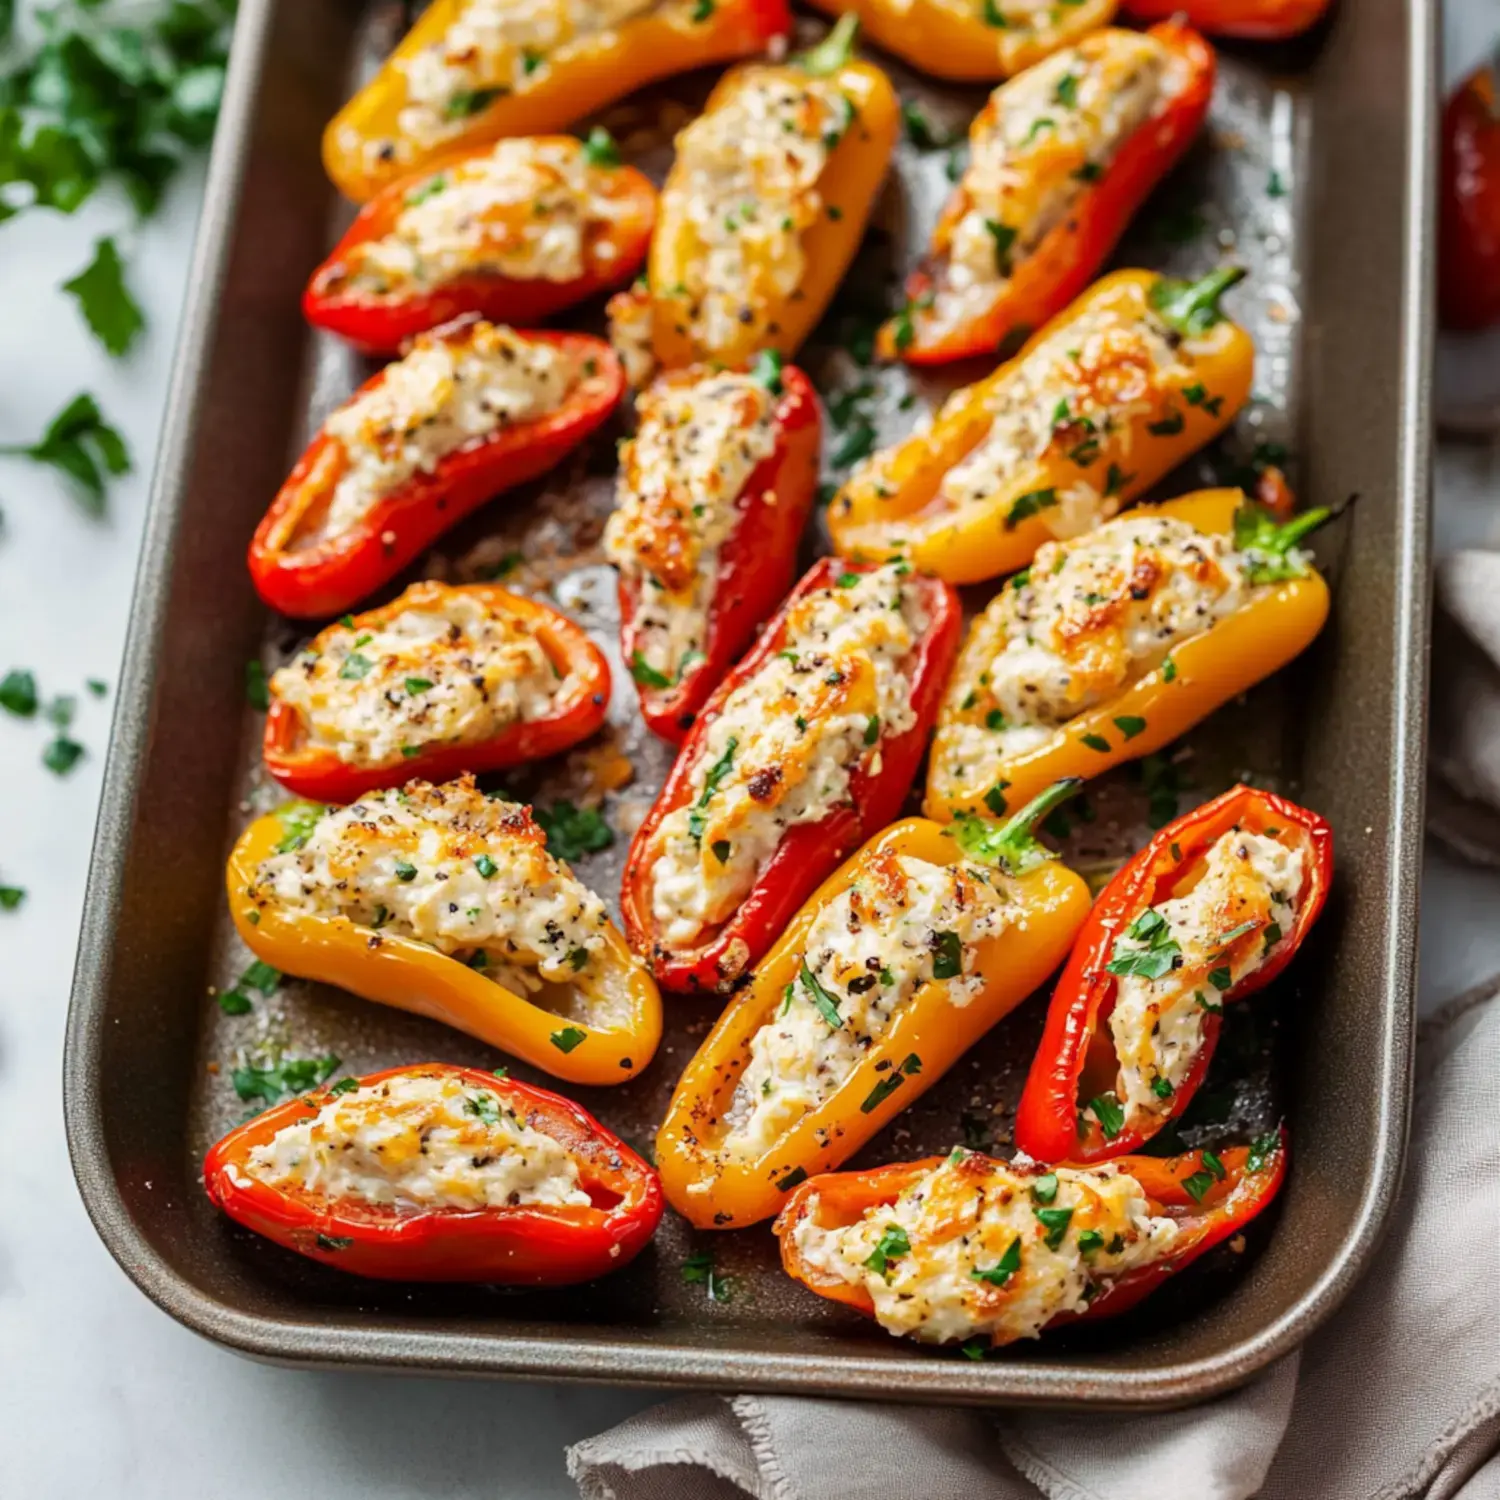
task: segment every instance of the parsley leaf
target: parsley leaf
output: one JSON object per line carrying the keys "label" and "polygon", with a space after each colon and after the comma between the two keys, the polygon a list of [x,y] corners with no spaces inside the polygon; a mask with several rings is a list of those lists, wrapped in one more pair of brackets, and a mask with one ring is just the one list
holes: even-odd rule
{"label": "parsley leaf", "polygon": [[0,455],[23,457],[55,469],[72,481],[74,493],[88,512],[96,517],[103,515],[106,490],[106,476],[119,477],[131,471],[131,459],[122,435],[105,421],[94,398],[86,393],[79,395],[54,417],[40,439],[31,444],[0,446]]}
{"label": "parsley leaf", "polygon": [[123,265],[113,237],[106,236],[96,241],[94,258],[84,270],[62,285],[62,290],[74,297],[90,329],[111,356],[120,357],[127,353],[144,327],[144,315],[125,282]]}
{"label": "parsley leaf", "polygon": [[617,167],[621,165],[622,159],[617,143],[609,130],[602,126],[595,126],[590,132],[584,144],[583,153],[585,161],[591,166],[600,167]]}
{"label": "parsley leaf", "polygon": [[549,1039],[552,1045],[565,1054],[569,1053],[586,1040],[586,1033],[577,1027],[567,1026],[551,1034]]}
{"label": "parsley leaf", "polygon": [[985,1269],[974,1267],[970,1273],[972,1277],[998,1287],[1004,1286],[1020,1267],[1021,1261],[1021,1237],[1017,1235],[995,1266]]}
{"label": "parsley leaf", "polygon": [[0,885],[0,910],[7,911],[13,911],[18,909],[26,899],[27,892],[24,888],[8,885]]}
{"label": "parsley leaf", "polygon": [[782,395],[784,388],[782,374],[784,362],[782,356],[776,350],[764,349],[757,356],[749,372],[750,378],[773,396]]}
{"label": "parsley leaf", "polygon": [[1056,1249],[1060,1245],[1073,1214],[1073,1208],[1038,1207],[1033,1209],[1033,1214],[1047,1232],[1043,1240],[1049,1249]]}
{"label": "parsley leaf", "polygon": [[34,716],[38,707],[39,697],[35,676],[31,671],[22,669],[11,669],[0,682],[0,707],[15,716],[28,718]]}
{"label": "parsley leaf", "polygon": [[1088,1102],[1087,1107],[1098,1122],[1106,1140],[1113,1140],[1124,1127],[1124,1112],[1113,1094],[1107,1093],[1097,1096]]}
{"label": "parsley leaf", "polygon": [[831,1028],[836,1030],[842,1027],[842,1019],[835,997],[821,985],[804,960],[801,967],[800,978],[802,985],[809,995],[813,1004]]}
{"label": "parsley leaf", "polygon": [[563,799],[554,804],[551,809],[535,808],[532,816],[545,833],[548,851],[555,857],[571,863],[588,853],[598,852],[610,847],[614,841],[614,831],[598,809],[579,809],[570,800]]}
{"label": "parsley leaf", "polygon": [[1106,971],[1121,977],[1137,976],[1150,980],[1159,979],[1171,970],[1181,953],[1180,944],[1172,937],[1170,924],[1153,908],[1149,907],[1140,913],[1116,942],[1110,959],[1105,966]]}
{"label": "parsley leaf", "polygon": [[900,1225],[892,1223],[886,1226],[872,1253],[862,1264],[889,1280],[889,1262],[910,1253],[910,1243],[906,1232]]}
{"label": "parsley leaf", "polygon": [[1013,531],[1020,522],[1058,504],[1057,494],[1055,488],[1045,488],[1024,493],[1014,501],[1004,518],[1004,530]]}
{"label": "parsley leaf", "polygon": [[334,1053],[314,1058],[285,1058],[268,1067],[241,1066],[233,1070],[232,1081],[237,1094],[244,1101],[260,1100],[268,1105],[277,1103],[286,1096],[305,1092],[326,1080],[340,1066],[340,1060]]}

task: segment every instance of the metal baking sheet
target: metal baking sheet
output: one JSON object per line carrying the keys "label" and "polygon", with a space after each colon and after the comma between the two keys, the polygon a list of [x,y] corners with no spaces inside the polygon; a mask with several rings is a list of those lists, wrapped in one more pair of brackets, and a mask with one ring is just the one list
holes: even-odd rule
{"label": "metal baking sheet", "polygon": [[[66,1048],[66,1114],[76,1174],[95,1227],[135,1282],[178,1320],[227,1345],[270,1360],[648,1384],[866,1395],[912,1400],[1138,1407],[1184,1403],[1233,1386],[1294,1345],[1336,1305],[1370,1255],[1396,1194],[1406,1127],[1415,960],[1427,616],[1429,249],[1434,16],[1419,0],[1350,0],[1319,35],[1291,48],[1226,50],[1208,135],[1144,212],[1117,261],[1198,271],[1231,254],[1252,271],[1232,303],[1260,348],[1255,398],[1230,438],[1161,487],[1176,492],[1244,463],[1261,443],[1281,446],[1306,504],[1357,502],[1317,544],[1336,598],[1330,628],[1295,668],[1220,713],[1169,756],[1100,780],[1066,845],[1073,863],[1102,877],[1159,817],[1246,777],[1300,796],[1332,819],[1340,864],[1331,908],[1284,982],[1235,1012],[1186,1136],[1215,1142],[1285,1116],[1292,1132],[1294,1172],[1280,1204],[1238,1253],[1224,1249],[1132,1316],[976,1361],[899,1342],[782,1277],[768,1226],[720,1237],[696,1234],[670,1213],[653,1247],[620,1275],[561,1293],[370,1285],[304,1261],[241,1231],[210,1209],[198,1182],[203,1149],[246,1112],[228,1076],[239,1060],[337,1053],[343,1072],[432,1059],[493,1066],[501,1057],[464,1036],[325,988],[288,981],[250,1017],[223,1017],[212,997],[246,962],[224,912],[221,865],[235,833],[277,794],[258,771],[259,718],[243,702],[244,662],[279,663],[303,636],[257,603],[243,565],[245,541],[309,431],[365,372],[359,361],[300,322],[298,292],[347,217],[317,159],[321,125],[400,31],[403,7],[324,0],[243,0],[144,546],[86,907]],[[441,542],[414,575],[483,577],[520,553],[507,583],[547,595],[587,625],[617,660],[613,579],[599,551],[615,432],[530,491],[500,500]],[[946,153],[904,145],[856,266],[804,360],[833,406],[862,410],[884,437],[906,429],[945,383],[871,372],[850,357],[926,231],[948,184]],[[1038,996],[1009,1018],[856,1161],[874,1164],[967,1142],[1007,1152],[1013,1108],[1045,1007]],[[620,671],[604,737],[508,784],[528,798],[602,802],[617,843],[578,864],[582,877],[613,899],[626,843],[669,763],[633,715],[634,688]],[[711,1020],[712,1001],[668,997],[664,1046],[640,1081],[578,1097],[637,1145],[648,1145],[677,1075]],[[708,83],[693,77],[628,101],[604,115],[632,158],[660,174],[672,134]],[[891,62],[901,92],[959,135],[984,91],[935,88]],[[720,1298],[680,1274],[686,1255],[712,1250]]]}

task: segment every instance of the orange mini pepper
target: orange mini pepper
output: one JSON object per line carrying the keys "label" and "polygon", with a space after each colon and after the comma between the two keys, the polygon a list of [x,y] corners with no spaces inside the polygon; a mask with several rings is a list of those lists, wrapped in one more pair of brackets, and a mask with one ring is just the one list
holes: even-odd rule
{"label": "orange mini pepper", "polygon": [[[1078,787],[1073,783],[1050,789],[1005,825],[973,820],[953,830],[919,818],[896,823],[866,844],[814,893],[724,1012],[683,1074],[656,1139],[656,1160],[669,1202],[699,1228],[739,1228],[777,1213],[787,1192],[806,1177],[838,1167],[935,1082],[986,1032],[1037,989],[1063,960],[1087,915],[1091,900],[1085,881],[1057,861],[1030,833],[1034,823]],[[965,862],[1006,897],[1012,916],[998,931],[980,939],[967,962],[956,933],[930,933],[931,975],[897,1003],[888,1026],[872,1039],[851,1071],[755,1154],[728,1148],[729,1114],[757,1034],[787,1012],[800,985],[803,1001],[815,1005],[828,1025],[842,1024],[835,995],[811,973],[807,957],[814,928],[831,903],[852,890],[905,890],[899,858],[945,868]],[[946,981],[960,975],[979,978],[979,992],[956,1004]],[[884,981],[872,971],[849,982],[869,989]]]}
{"label": "orange mini pepper", "polygon": [[[1120,764],[1160,750],[1230,700],[1286,665],[1311,643],[1328,617],[1331,596],[1323,578],[1294,552],[1294,545],[1328,517],[1328,511],[1311,511],[1280,525],[1236,489],[1200,491],[1138,512],[1177,519],[1203,532],[1234,536],[1237,550],[1255,554],[1247,574],[1253,586],[1241,607],[1172,648],[1164,660],[1129,681],[1116,694],[1059,725],[1046,740],[1016,755],[983,757],[971,750],[973,736],[999,711],[988,684],[989,667],[1001,647],[991,610],[975,619],[947,691],[931,755],[924,812],[939,821],[988,808],[993,813],[1025,800],[1061,777],[1092,778]],[[1110,629],[1115,600],[1103,600],[1100,627]]]}
{"label": "orange mini pepper", "polygon": [[1146,23],[1181,15],[1192,25],[1212,35],[1255,40],[1280,40],[1300,35],[1316,25],[1331,7],[1331,0],[1122,0],[1123,8],[1132,19]]}
{"label": "orange mini pepper", "polygon": [[[360,997],[443,1022],[501,1049],[554,1076],[582,1086],[625,1082],[643,1069],[656,1051],[662,1025],[659,991],[647,971],[634,960],[614,923],[605,926],[603,955],[587,965],[570,988],[592,1001],[613,1001],[614,1023],[592,1024],[531,1002],[464,962],[422,941],[357,923],[344,915],[291,912],[254,891],[257,870],[271,855],[300,847],[325,809],[317,804],[296,800],[254,821],[237,840],[228,862],[226,877],[230,912],[240,937],[256,956],[284,973],[340,987]],[[540,842],[544,837],[522,807],[514,832]]]}
{"label": "orange mini pepper", "polygon": [[[1199,34],[1172,21],[1143,34],[1115,29],[1095,31],[1069,52],[997,89],[970,128],[970,165],[944,205],[927,256],[906,282],[906,308],[879,331],[881,356],[926,366],[989,353],[1039,327],[1068,305],[1098,272],[1139,208],[1193,142],[1207,115],[1216,73],[1215,51]],[[1153,60],[1161,68],[1151,109],[1106,157],[1077,130],[1059,131],[1056,117],[1075,110],[1103,119]],[[993,273],[977,281],[967,265],[954,266],[953,246],[988,208],[983,265]],[[1033,117],[1032,127],[1015,143],[1012,116],[1019,110]],[[1067,183],[1072,196],[1060,206],[1055,196],[1057,182]]]}
{"label": "orange mini pepper", "polygon": [[990,376],[951,395],[929,427],[874,455],[851,478],[829,508],[829,527],[838,553],[860,562],[902,558],[953,583],[977,582],[1026,567],[1040,544],[1059,534],[1072,535],[1109,518],[1227,427],[1249,396],[1253,363],[1251,337],[1219,311],[1218,299],[1244,272],[1226,266],[1192,284],[1137,270],[1119,271],[1100,280]]}
{"label": "orange mini pepper", "polygon": [[1107,23],[1115,16],[1116,0],[1074,0],[1044,8],[1019,0],[966,0],[962,7],[947,0],[811,0],[818,9],[833,15],[855,14],[877,44],[932,76],[956,81],[985,82],[1011,76]]}
{"label": "orange mini pepper", "polygon": [[[886,175],[899,130],[900,105],[892,84],[879,68],[852,56],[857,24],[852,17],[839,24],[819,45],[780,66],[752,64],[727,72],[709,97],[703,115],[678,137],[679,155],[662,189],[645,290],[621,294],[610,307],[618,321],[640,322],[656,362],[669,370],[702,361],[745,366],[764,348],[792,358],[828,306],[861,240],[875,197]],[[796,123],[819,139],[828,152],[814,186],[784,201],[769,191],[709,208],[741,238],[752,233],[758,242],[747,247],[744,286],[716,287],[710,281],[709,249],[703,235],[700,175],[692,163],[697,137],[723,111],[734,109],[747,89],[778,89],[779,85],[797,92]],[[778,239],[794,236],[802,273],[788,280],[760,259],[777,253]],[[733,303],[734,316],[705,316],[705,304],[724,304]],[[830,114],[820,100],[831,90],[837,109]]]}
{"label": "orange mini pepper", "polygon": [[[646,84],[680,73],[758,53],[790,28],[787,0],[670,0],[605,29],[578,31],[564,23],[564,39],[548,51],[509,43],[488,56],[474,41],[464,18],[471,0],[434,0],[374,78],[340,110],[323,133],[323,160],[330,179],[350,199],[362,203],[389,182],[452,150],[479,147],[502,137],[558,132]],[[444,86],[429,98],[418,97],[412,86],[413,76],[438,80]]]}

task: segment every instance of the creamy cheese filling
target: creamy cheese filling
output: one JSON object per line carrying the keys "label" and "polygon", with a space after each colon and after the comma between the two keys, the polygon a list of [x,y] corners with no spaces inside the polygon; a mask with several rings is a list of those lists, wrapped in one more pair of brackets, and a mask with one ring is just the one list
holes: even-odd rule
{"label": "creamy cheese filling", "polygon": [[1071,486],[1040,489],[1018,499],[1002,523],[1010,528],[1029,515],[1039,516],[1055,537],[1074,537],[1117,512],[1123,479],[1095,459],[1106,437],[1128,468],[1133,420],[1160,410],[1169,381],[1189,373],[1176,339],[1154,316],[1136,317],[1118,306],[1103,305],[1074,317],[1016,362],[987,396],[991,426],[982,440],[942,478],[937,494],[954,509],[983,502],[1006,488],[1014,474],[1056,449],[1089,474]]}
{"label": "creamy cheese filling", "polygon": [[1152,36],[1118,30],[1100,31],[1029,69],[995,90],[970,135],[970,162],[959,184],[960,211],[946,213],[933,247],[945,260],[930,315],[940,325],[957,324],[986,309],[1015,269],[1072,210],[1081,196],[1107,171],[1124,142],[1171,96],[1179,71],[1168,48]]}
{"label": "creamy cheese filling", "polygon": [[580,1187],[577,1163],[560,1143],[522,1122],[495,1092],[471,1086],[451,1074],[412,1074],[395,1077],[339,1095],[310,1117],[280,1129],[270,1141],[251,1150],[244,1169],[250,1177],[277,1188],[317,1195],[333,1202],[352,1201],[400,1209],[476,1209],[527,1206],[589,1206],[591,1199]]}
{"label": "creamy cheese filling", "polygon": [[462,134],[472,118],[503,95],[524,93],[549,77],[552,68],[583,44],[602,44],[617,27],[658,7],[659,0],[465,0],[441,39],[394,64],[405,76],[407,98],[398,115],[398,141],[377,143],[387,153],[394,147],[398,155],[410,155],[409,141],[426,150]]}
{"label": "creamy cheese filling", "polygon": [[376,294],[409,294],[473,275],[565,282],[580,279],[593,261],[608,261],[614,254],[607,227],[626,210],[620,199],[596,190],[590,168],[577,143],[555,138],[501,140],[485,156],[449,167],[412,190],[387,233],[354,246],[344,255],[342,281]]}
{"label": "creamy cheese filling", "polygon": [[749,74],[722,105],[692,121],[677,138],[677,161],[662,198],[662,221],[684,223],[686,239],[680,250],[688,302],[686,325],[704,354],[741,344],[749,327],[771,335],[770,312],[797,292],[807,271],[800,235],[823,211],[817,186],[831,149],[854,120],[853,105],[833,83],[768,69]]}
{"label": "creamy cheese filling", "polygon": [[1224,993],[1261,968],[1293,933],[1304,880],[1304,854],[1272,838],[1235,829],[1219,838],[1206,854],[1201,876],[1191,890],[1151,908],[1117,939],[1111,963],[1137,971],[1119,976],[1110,1027],[1120,1065],[1116,1093],[1130,1127],[1148,1126],[1171,1109],[1173,1096],[1196,1062],[1203,1046],[1205,1016],[1220,1007]]}
{"label": "creamy cheese filling", "polygon": [[505,327],[479,322],[457,340],[420,335],[410,353],[386,367],[381,383],[338,408],[326,420],[322,431],[341,445],[344,464],[317,535],[334,537],[357,524],[374,505],[419,473],[431,473],[444,457],[475,440],[557,410],[580,375],[575,357],[551,342],[529,339]]}
{"label": "creamy cheese filling", "polygon": [[[986,979],[975,963],[977,946],[1004,931],[1017,915],[1011,897],[986,868],[965,864],[940,867],[919,859],[885,852],[868,860],[853,884],[826,905],[809,931],[798,980],[789,986],[777,1013],[751,1037],[749,1059],[727,1112],[726,1152],[755,1158],[834,1092],[887,1033],[899,1012],[923,986],[936,983],[952,1006],[966,1007],[984,990]],[[898,1076],[904,1060],[895,1059],[892,1076]]]}
{"label": "creamy cheese filling", "polygon": [[795,1244],[808,1266],[866,1290],[878,1321],[889,1332],[935,1343],[988,1335],[996,1343],[1037,1337],[1055,1316],[1085,1309],[1092,1297],[1124,1273],[1169,1256],[1180,1231],[1171,1219],[1154,1215],[1138,1181],[1111,1163],[1088,1169],[1060,1166],[1040,1175],[958,1149],[889,1204],[874,1206],[852,1225],[824,1228],[817,1223],[816,1197],[794,1231]]}
{"label": "creamy cheese filling", "polygon": [[935,4],[958,18],[969,21],[979,20],[1001,33],[1023,32],[1040,36],[1065,30],[1062,23],[1078,0],[934,0]]}
{"label": "creamy cheese filling", "polygon": [[968,784],[993,777],[1004,763],[1050,741],[1064,725],[1161,665],[1172,649],[1243,607],[1254,590],[1246,575],[1247,560],[1225,535],[1201,532],[1184,521],[1161,515],[1130,515],[1105,524],[1074,541],[1043,544],[1029,570],[996,595],[973,625],[947,693],[933,750],[934,775],[951,783]]}
{"label": "creamy cheese filling", "polygon": [[635,390],[644,390],[656,372],[657,363],[654,345],[654,304],[652,298],[643,281],[611,298],[607,306],[608,337],[623,366],[628,384]]}
{"label": "creamy cheese filling", "polygon": [[750,890],[789,827],[819,820],[850,797],[850,777],[859,766],[878,767],[881,737],[901,735],[914,724],[909,663],[929,622],[905,566],[896,563],[803,596],[788,612],[784,647],[730,694],[707,731],[690,779],[690,801],[663,819],[652,869],[652,909],[660,940],[675,947],[693,944],[707,928],[724,921]]}
{"label": "creamy cheese filling", "polygon": [[709,609],[718,579],[720,550],[739,522],[739,499],[753,470],[774,452],[777,438],[773,399],[764,386],[747,376],[728,372],[699,374],[686,381],[670,377],[657,381],[638,402],[639,432],[622,450],[618,505],[605,528],[605,551],[637,595],[634,623],[636,656],[630,664],[638,680],[655,687],[678,681],[684,670],[705,653]]}
{"label": "creamy cheese filling", "polygon": [[328,809],[297,847],[278,850],[258,865],[247,894],[256,906],[273,906],[287,916],[342,916],[375,934],[410,938],[467,963],[511,990],[545,1004],[544,984],[567,986],[570,994],[590,981],[590,998],[614,1009],[619,997],[600,993],[600,957],[605,951],[609,918],[602,902],[546,851],[545,837],[525,807],[486,796],[466,777],[439,786],[415,780],[402,789],[372,793],[346,807]]}
{"label": "creamy cheese filling", "polygon": [[491,738],[512,724],[546,717],[567,684],[538,640],[531,620],[489,606],[478,595],[430,583],[417,583],[394,602],[395,614],[377,629],[339,624],[326,630],[270,681],[273,695],[299,711],[307,745],[329,749],[350,765],[383,766],[397,763],[417,749],[438,744],[474,744]]}

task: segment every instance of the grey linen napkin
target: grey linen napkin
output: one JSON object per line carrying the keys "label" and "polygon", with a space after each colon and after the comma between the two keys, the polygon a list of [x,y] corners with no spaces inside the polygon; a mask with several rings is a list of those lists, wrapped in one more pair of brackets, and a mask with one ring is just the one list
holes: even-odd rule
{"label": "grey linen napkin", "polygon": [[1494,1127],[1495,1080],[1500,1077],[1500,980],[1499,976],[1434,1016],[1420,1031],[1412,1145],[1400,1202],[1377,1264],[1327,1326],[1253,1384],[1216,1402],[1184,1412],[1126,1417],[951,1410],[757,1396],[688,1398],[661,1405],[568,1450],[569,1469],[586,1500],[865,1500],[1267,1500],[1500,1500],[1500,1299],[1496,1257],[1500,1246],[1500,1139]]}

